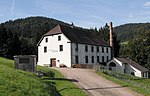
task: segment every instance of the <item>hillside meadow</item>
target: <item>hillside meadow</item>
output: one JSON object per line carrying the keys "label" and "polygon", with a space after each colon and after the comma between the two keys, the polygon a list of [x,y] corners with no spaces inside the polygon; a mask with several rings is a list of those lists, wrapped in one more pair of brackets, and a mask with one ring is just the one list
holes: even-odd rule
{"label": "hillside meadow", "polygon": [[[83,92],[79,89],[73,83],[69,81],[64,79],[60,80],[56,80],[53,78],[64,78],[59,72],[53,69],[42,67],[38,66],[38,70],[43,72],[45,73],[44,76],[40,78],[36,76],[37,75],[29,72],[27,72],[23,71],[14,69],[13,66],[13,60],[6,59],[4,58],[0,58],[0,96],[86,96],[84,92]],[[70,90],[70,87],[74,87],[77,89],[73,90]]]}

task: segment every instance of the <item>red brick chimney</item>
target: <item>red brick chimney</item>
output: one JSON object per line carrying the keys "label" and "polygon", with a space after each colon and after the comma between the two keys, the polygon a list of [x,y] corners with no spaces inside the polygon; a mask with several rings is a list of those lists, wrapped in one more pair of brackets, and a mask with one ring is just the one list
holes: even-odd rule
{"label": "red brick chimney", "polygon": [[109,25],[110,31],[110,46],[113,47],[113,41],[112,28],[112,22],[110,22],[110,27]]}
{"label": "red brick chimney", "polygon": [[114,52],[113,39],[113,25],[111,21],[110,23],[110,27],[109,25],[110,31],[110,45],[111,49],[112,57],[114,57]]}

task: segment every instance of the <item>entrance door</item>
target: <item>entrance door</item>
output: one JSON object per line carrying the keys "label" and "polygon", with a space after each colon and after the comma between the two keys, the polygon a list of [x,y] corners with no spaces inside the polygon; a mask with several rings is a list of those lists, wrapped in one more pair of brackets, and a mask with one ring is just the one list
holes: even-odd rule
{"label": "entrance door", "polygon": [[56,67],[56,58],[52,58],[50,59],[51,65],[51,67]]}

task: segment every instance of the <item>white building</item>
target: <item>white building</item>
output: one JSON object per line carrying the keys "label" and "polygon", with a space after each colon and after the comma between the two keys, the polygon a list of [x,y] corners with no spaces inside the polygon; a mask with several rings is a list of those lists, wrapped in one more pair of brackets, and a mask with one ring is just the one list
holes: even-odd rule
{"label": "white building", "polygon": [[148,74],[149,70],[143,67],[137,63],[130,59],[124,58],[114,58],[108,62],[107,63],[107,68],[112,71],[115,71],[121,73],[133,75],[139,77],[148,78]]}
{"label": "white building", "polygon": [[60,64],[63,64],[67,66],[67,67],[71,67],[74,64],[83,64],[87,65],[92,64],[105,63],[111,59],[111,49],[109,45],[103,40],[96,35],[96,33],[92,32],[85,32],[83,29],[70,26],[58,25],[55,27],[47,33],[42,37],[38,44],[38,65],[44,66],[59,67]]}

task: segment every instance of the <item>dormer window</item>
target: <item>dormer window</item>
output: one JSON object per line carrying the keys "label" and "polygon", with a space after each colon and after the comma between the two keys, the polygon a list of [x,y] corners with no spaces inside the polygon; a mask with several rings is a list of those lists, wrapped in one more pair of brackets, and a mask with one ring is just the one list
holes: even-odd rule
{"label": "dormer window", "polygon": [[48,38],[45,38],[45,42],[47,43],[48,42]]}
{"label": "dormer window", "polygon": [[61,36],[58,36],[58,41],[61,41]]}

